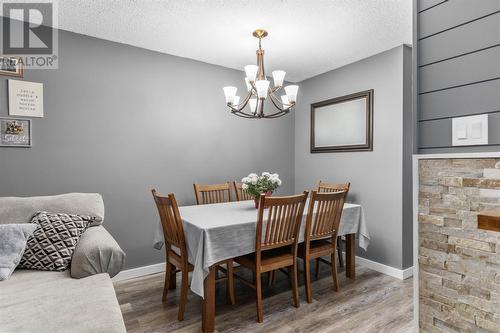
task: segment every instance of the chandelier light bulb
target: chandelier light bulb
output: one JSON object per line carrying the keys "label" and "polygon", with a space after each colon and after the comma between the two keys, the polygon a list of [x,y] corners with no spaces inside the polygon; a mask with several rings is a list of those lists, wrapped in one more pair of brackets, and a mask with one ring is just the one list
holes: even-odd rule
{"label": "chandelier light bulb", "polygon": [[257,99],[255,98],[253,98],[249,100],[249,106],[252,113],[255,113],[257,104]]}
{"label": "chandelier light bulb", "polygon": [[232,86],[228,86],[223,88],[224,94],[225,94],[226,104],[232,104],[237,91],[237,88]]}
{"label": "chandelier light bulb", "polygon": [[232,104],[233,106],[237,106],[238,105],[240,100],[240,96],[234,96]]}
{"label": "chandelier light bulb", "polygon": [[276,87],[280,87],[283,85],[285,74],[286,76],[286,72],[281,70],[275,70],[277,71],[273,71],[272,74],[274,82],[274,86]]}
{"label": "chandelier light bulb", "polygon": [[287,95],[287,96],[289,103],[295,103],[299,87],[298,85],[291,85],[284,88]]}
{"label": "chandelier light bulb", "polygon": [[266,99],[268,91],[269,85],[270,85],[270,81],[266,80],[257,80],[255,83],[256,88],[257,92],[257,95],[259,99]]}
{"label": "chandelier light bulb", "polygon": [[251,82],[254,82],[256,78],[259,67],[256,65],[246,65],[244,68],[246,75],[247,79]]}

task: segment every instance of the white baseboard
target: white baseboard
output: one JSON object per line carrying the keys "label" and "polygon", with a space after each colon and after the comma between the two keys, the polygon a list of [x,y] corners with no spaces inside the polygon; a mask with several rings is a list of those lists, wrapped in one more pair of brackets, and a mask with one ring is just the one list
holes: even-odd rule
{"label": "white baseboard", "polygon": [[112,278],[112,281],[115,282],[121,281],[129,279],[148,275],[163,272],[165,271],[165,263],[159,263],[157,264],[149,265],[126,270],[122,271]]}
{"label": "white baseboard", "polygon": [[408,278],[413,277],[413,270],[414,266],[413,266],[411,267],[410,267],[402,271],[403,272],[402,277],[403,281],[404,280]]}
{"label": "white baseboard", "polygon": [[367,259],[362,257],[356,256],[356,262],[360,265],[379,272],[399,279],[403,280],[413,276],[413,266],[403,270],[395,268],[390,266]]}
{"label": "white baseboard", "polygon": [[[393,277],[403,280],[408,278],[413,275],[413,267],[408,268],[403,270],[399,269],[363,258],[356,255],[356,262],[361,265],[368,268]],[[116,275],[112,280],[116,282],[148,275],[163,272],[165,271],[165,263],[159,263],[151,265],[125,270]]]}

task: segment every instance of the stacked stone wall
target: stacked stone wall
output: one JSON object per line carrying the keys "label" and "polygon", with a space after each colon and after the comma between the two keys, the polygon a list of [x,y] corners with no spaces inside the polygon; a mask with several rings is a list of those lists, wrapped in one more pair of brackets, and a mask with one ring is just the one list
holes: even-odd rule
{"label": "stacked stone wall", "polygon": [[500,159],[437,159],[435,160],[420,160],[419,166],[419,324],[421,332],[500,332],[500,232],[477,229],[477,213],[490,210],[500,210]]}

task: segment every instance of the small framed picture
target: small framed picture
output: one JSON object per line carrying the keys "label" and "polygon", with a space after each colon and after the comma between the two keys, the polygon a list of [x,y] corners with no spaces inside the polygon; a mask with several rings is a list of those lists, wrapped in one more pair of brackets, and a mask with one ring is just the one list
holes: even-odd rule
{"label": "small framed picture", "polygon": [[7,76],[23,78],[24,76],[24,67],[22,61],[21,63],[21,58],[12,56],[8,56],[0,55],[0,75]]}
{"label": "small framed picture", "polygon": [[8,118],[0,117],[0,147],[32,147],[32,126],[31,119]]}
{"label": "small framed picture", "polygon": [[12,116],[35,117],[44,117],[43,104],[43,84],[34,82],[22,81],[20,80],[8,79],[9,105],[9,115]]}

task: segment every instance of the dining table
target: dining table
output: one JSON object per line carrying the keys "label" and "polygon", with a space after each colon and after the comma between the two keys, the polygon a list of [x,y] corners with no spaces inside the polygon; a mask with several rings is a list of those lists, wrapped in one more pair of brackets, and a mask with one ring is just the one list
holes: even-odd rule
{"label": "dining table", "polygon": [[[222,261],[255,252],[255,237],[257,221],[257,211],[253,200],[178,207],[182,219],[189,261],[194,266],[191,283],[191,290],[203,298],[202,319],[202,332],[213,332],[215,328],[215,299],[216,265]],[[344,203],[338,235],[344,237],[346,242],[346,276],[351,279],[355,279],[355,259],[356,235],[359,247],[366,251],[370,241],[370,237],[363,210],[360,204]],[[164,241],[161,223],[159,221],[155,229],[153,245],[158,250],[162,248]],[[304,236],[305,223],[307,212],[308,200],[305,207],[299,235],[299,242],[303,242]]]}

